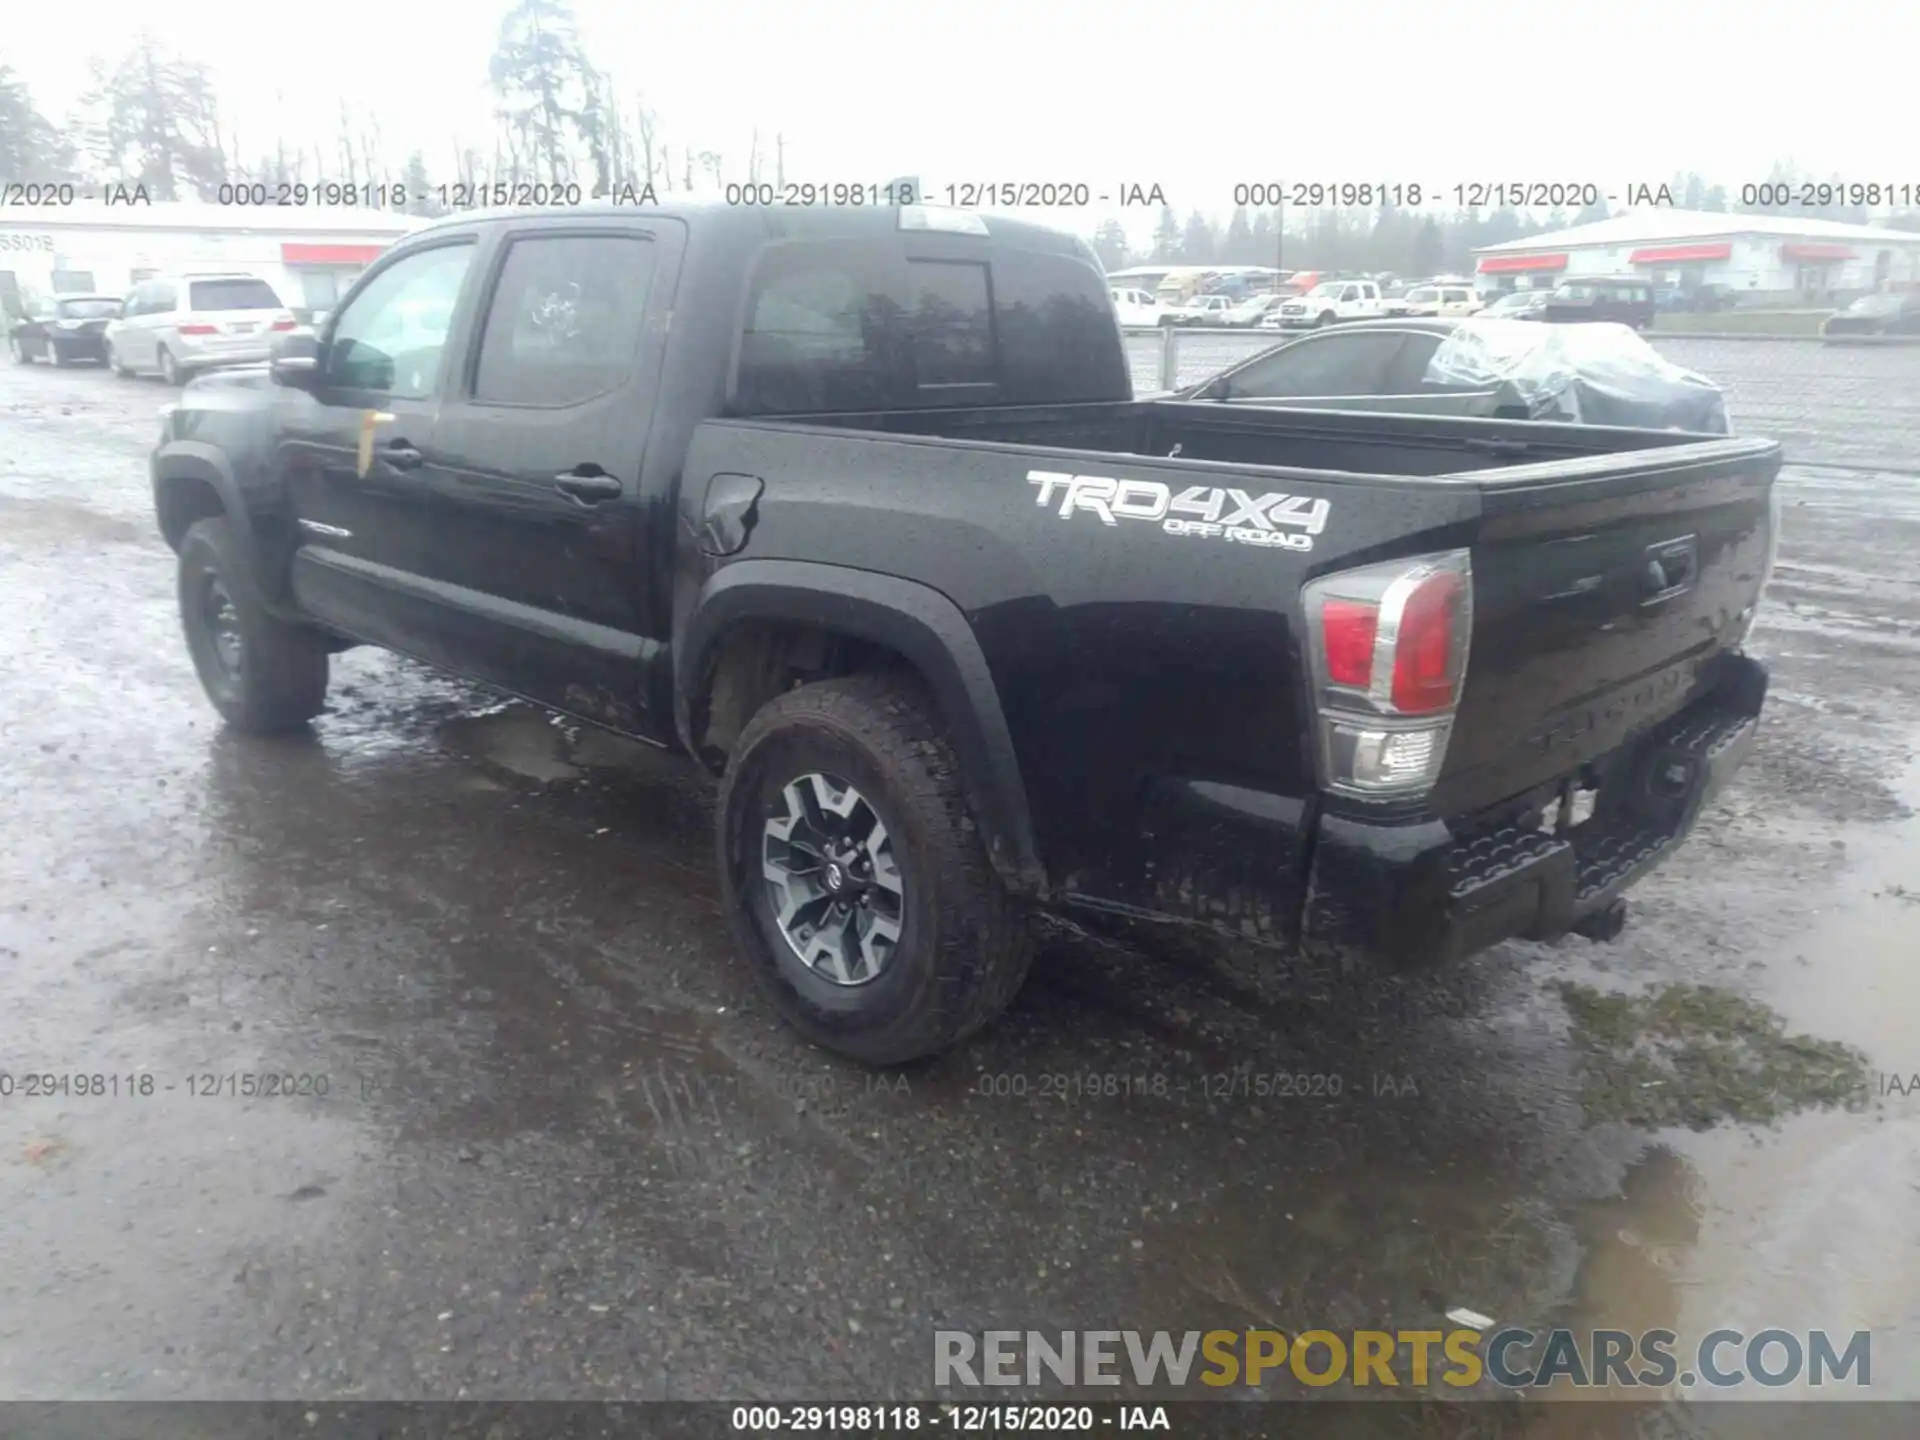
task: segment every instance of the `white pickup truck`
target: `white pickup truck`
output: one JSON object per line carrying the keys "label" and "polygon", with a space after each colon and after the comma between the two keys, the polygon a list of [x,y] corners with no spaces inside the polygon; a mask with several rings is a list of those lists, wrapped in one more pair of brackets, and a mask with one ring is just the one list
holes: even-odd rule
{"label": "white pickup truck", "polygon": [[1344,321],[1378,318],[1386,314],[1385,304],[1378,285],[1368,281],[1327,281],[1319,284],[1304,295],[1284,303],[1262,321],[1262,328],[1295,329],[1312,329]]}
{"label": "white pickup truck", "polygon": [[1157,326],[1163,323],[1164,309],[1153,294],[1144,290],[1129,288],[1113,288],[1110,292],[1122,328]]}
{"label": "white pickup truck", "polygon": [[1219,324],[1230,310],[1238,303],[1234,297],[1224,294],[1213,293],[1198,295],[1180,304],[1167,307],[1165,313],[1170,323],[1179,326],[1194,326]]}

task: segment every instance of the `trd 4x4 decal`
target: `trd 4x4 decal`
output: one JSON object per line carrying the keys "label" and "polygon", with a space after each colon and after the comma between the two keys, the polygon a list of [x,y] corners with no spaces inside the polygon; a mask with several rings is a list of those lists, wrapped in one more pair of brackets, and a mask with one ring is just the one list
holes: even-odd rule
{"label": "trd 4x4 decal", "polygon": [[1254,498],[1241,489],[1190,486],[1176,494],[1164,482],[1031,470],[1027,475],[1028,482],[1038,487],[1036,504],[1048,507],[1059,497],[1059,516],[1070,519],[1075,510],[1090,511],[1109,527],[1123,519],[1159,522],[1165,534],[1227,539],[1239,543],[1301,551],[1311,550],[1314,536],[1323,533],[1331,507],[1327,499],[1269,492]]}

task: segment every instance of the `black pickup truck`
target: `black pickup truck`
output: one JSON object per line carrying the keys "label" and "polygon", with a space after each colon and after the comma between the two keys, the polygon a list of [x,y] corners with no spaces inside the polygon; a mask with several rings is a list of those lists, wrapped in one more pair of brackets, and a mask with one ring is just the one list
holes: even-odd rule
{"label": "black pickup truck", "polygon": [[1741,650],[1773,561],[1775,443],[1519,421],[1137,401],[1105,277],[1085,243],[1026,223],[911,206],[840,210],[615,207],[461,215],[413,232],[369,268],[320,332],[289,335],[271,365],[196,379],[169,415],[151,465],[159,526],[176,553],[184,634],[205,690],[230,725],[261,732],[297,727],[323,711],[332,652],[373,643],[694,758],[722,780],[717,845],[723,894],[739,946],[792,1023],[818,1043],[878,1065],[936,1052],[978,1029],[1009,1003],[1030,965],[1033,910],[1083,908],[1207,927],[1275,946],[1414,964],[1461,956],[1508,937],[1608,936],[1622,921],[1621,891],[1677,844],[1750,745],[1767,677]]}

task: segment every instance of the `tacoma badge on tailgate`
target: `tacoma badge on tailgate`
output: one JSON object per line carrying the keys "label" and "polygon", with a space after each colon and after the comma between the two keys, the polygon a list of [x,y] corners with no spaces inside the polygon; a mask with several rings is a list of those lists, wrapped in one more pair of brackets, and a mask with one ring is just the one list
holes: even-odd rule
{"label": "tacoma badge on tailgate", "polygon": [[1241,543],[1307,552],[1325,527],[1331,509],[1328,500],[1281,493],[1265,493],[1256,498],[1239,489],[1190,485],[1176,495],[1169,485],[1156,481],[1030,470],[1026,480],[1038,487],[1036,504],[1047,507],[1064,490],[1058,511],[1064,520],[1078,510],[1090,511],[1109,527],[1123,519],[1159,522],[1167,534],[1223,539]]}

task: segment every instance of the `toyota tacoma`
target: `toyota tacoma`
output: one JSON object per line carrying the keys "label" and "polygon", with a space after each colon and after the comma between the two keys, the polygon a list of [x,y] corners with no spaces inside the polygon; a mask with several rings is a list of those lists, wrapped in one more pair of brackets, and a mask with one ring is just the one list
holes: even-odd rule
{"label": "toyota tacoma", "polygon": [[1767,676],[1742,649],[1773,560],[1778,446],[1762,439],[1474,418],[1136,400],[1107,282],[1086,243],[1024,222],[921,207],[801,210],[613,207],[461,214],[415,231],[372,264],[320,330],[286,335],[269,365],[211,374],[185,388],[150,461],[159,528],[174,551],[185,644],[214,708],[242,732],[292,730],[323,712],[333,653],[373,644],[692,758],[718,779],[718,881],[738,948],[788,1019],[811,1040],[874,1065],[899,1063],[953,1046],[1007,1006],[1031,964],[1035,911],[1094,911],[1221,932],[1274,947],[1410,966],[1461,957],[1509,937],[1608,936],[1623,920],[1622,892],[1677,845],[1752,742]]}

